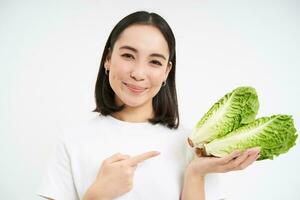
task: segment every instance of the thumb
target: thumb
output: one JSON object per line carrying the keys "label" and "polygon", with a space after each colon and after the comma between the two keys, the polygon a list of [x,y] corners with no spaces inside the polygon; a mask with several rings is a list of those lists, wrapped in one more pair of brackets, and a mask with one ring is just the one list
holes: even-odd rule
{"label": "thumb", "polygon": [[196,155],[199,157],[203,157],[204,156],[200,148],[196,147],[195,150]]}

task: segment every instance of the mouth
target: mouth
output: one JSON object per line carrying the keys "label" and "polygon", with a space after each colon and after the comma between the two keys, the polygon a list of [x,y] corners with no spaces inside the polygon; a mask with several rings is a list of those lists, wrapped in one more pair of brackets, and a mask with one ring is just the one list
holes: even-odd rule
{"label": "mouth", "polygon": [[131,92],[136,93],[141,93],[147,89],[147,88],[142,87],[130,84],[128,83],[124,83],[123,81],[123,83]]}

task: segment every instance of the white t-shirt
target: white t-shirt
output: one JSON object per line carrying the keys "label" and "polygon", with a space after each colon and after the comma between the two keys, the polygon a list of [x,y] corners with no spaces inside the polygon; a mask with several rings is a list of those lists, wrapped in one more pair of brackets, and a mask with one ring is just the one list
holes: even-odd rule
{"label": "white t-shirt", "polygon": [[[134,156],[149,151],[155,150],[162,153],[157,156],[149,159],[139,164],[135,171],[133,181],[133,189],[115,200],[179,200],[183,182],[184,171],[187,165],[193,157],[193,150],[187,145],[187,137],[191,131],[180,126],[175,130],[159,124],[153,125],[147,122],[135,123],[122,121],[111,116],[97,116],[97,117],[79,125],[65,129],[59,138],[54,152],[49,162],[40,186],[35,194],[58,200],[77,200],[82,199],[86,191],[95,180],[103,160],[118,152]],[[208,174],[205,179],[206,200],[218,200],[223,198],[220,191],[218,178],[216,174]]]}

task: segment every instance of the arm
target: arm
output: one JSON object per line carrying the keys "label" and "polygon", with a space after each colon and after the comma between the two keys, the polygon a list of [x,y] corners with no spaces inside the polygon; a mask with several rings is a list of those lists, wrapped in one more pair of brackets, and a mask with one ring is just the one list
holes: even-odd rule
{"label": "arm", "polygon": [[244,151],[245,152],[235,151],[228,155],[222,158],[214,157],[202,157],[200,158],[195,156],[193,160],[189,163],[185,171],[184,175],[184,179],[182,191],[180,198],[182,200],[205,200],[204,179],[205,175],[209,173],[223,173],[231,171],[240,170],[244,169],[251,164],[258,158],[259,154],[259,149],[255,148]]}
{"label": "arm", "polygon": [[205,181],[204,176],[197,175],[193,173],[192,172],[189,168],[187,168],[184,175],[183,189],[182,190],[180,200],[205,200],[205,192],[204,185]]}
{"label": "arm", "polygon": [[137,165],[151,158],[159,155],[160,153],[156,151],[149,151],[132,157],[128,155],[120,154],[122,153],[117,153],[104,160],[98,173],[97,177],[95,181],[88,189],[86,193],[83,198],[83,200],[110,200],[122,195],[128,192],[132,189],[133,185],[133,178],[135,170],[137,167]]}
{"label": "arm", "polygon": [[84,196],[83,199],[84,200],[110,200],[109,198],[105,198],[100,195],[102,194],[97,194],[97,190],[96,192],[97,189],[94,187],[97,187],[93,184],[87,191]]}

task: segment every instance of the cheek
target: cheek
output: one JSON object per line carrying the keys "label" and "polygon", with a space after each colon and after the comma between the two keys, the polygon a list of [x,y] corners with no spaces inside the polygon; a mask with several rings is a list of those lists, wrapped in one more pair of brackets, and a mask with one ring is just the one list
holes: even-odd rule
{"label": "cheek", "polygon": [[150,77],[152,85],[153,86],[161,86],[162,82],[164,79],[164,72],[162,71],[156,70],[158,71],[153,71],[151,74],[151,79]]}
{"label": "cheek", "polygon": [[113,77],[111,78],[115,79],[126,80],[126,78],[130,72],[130,67],[128,63],[124,62],[121,61],[123,60],[115,60],[112,64],[113,68],[112,66],[111,73]]}

